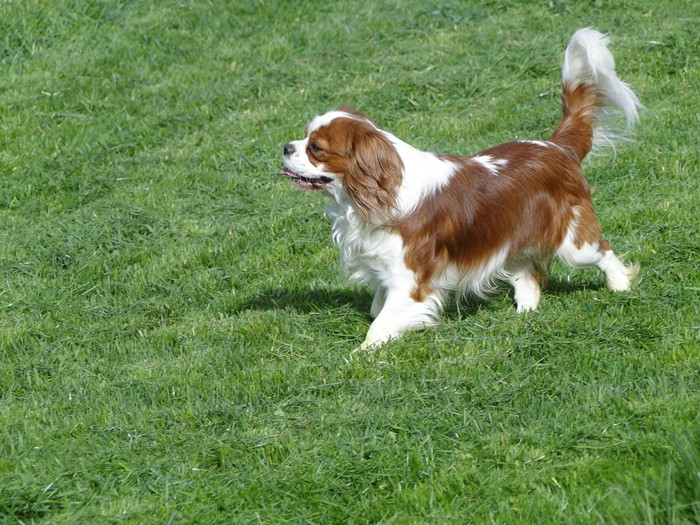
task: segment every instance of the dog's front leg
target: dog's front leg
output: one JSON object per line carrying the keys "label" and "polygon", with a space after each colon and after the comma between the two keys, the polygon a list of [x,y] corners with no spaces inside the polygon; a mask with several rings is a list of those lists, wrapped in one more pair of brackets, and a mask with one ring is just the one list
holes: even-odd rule
{"label": "dog's front leg", "polygon": [[[435,324],[441,308],[441,300],[437,294],[428,295],[419,302],[412,297],[412,289],[399,287],[385,292],[383,307],[377,314],[367,333],[366,337],[361,346],[362,349],[379,346],[391,339],[395,339],[408,330],[420,329]],[[376,294],[372,310],[374,314],[374,307],[379,304]],[[380,288],[376,291],[379,295]]]}
{"label": "dog's front leg", "polygon": [[371,303],[370,314],[372,319],[376,319],[384,307],[386,299],[386,289],[379,285],[376,288],[372,304]]}

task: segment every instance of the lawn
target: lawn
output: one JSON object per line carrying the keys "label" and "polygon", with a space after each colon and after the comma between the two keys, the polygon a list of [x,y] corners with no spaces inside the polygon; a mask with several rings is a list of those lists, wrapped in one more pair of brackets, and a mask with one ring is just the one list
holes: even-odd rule
{"label": "lawn", "polygon": [[[175,0],[5,0],[0,9],[0,523],[516,524],[700,524],[700,151],[700,3],[692,0],[639,0],[566,2],[389,0],[378,2]],[[467,154],[511,139],[545,139],[560,119],[560,60],[571,33],[586,25],[611,33],[619,73],[646,105],[634,139],[584,164],[606,237],[627,260],[641,263],[641,283],[628,295],[608,292],[598,271],[574,271],[555,263],[539,311],[517,316],[507,290],[486,301],[469,298],[449,305],[441,325],[391,342],[377,352],[351,354],[369,327],[370,292],[346,279],[339,270],[323,196],[296,191],[280,173],[282,144],[301,137],[309,118],[344,103],[354,106],[400,137],[423,149]]]}

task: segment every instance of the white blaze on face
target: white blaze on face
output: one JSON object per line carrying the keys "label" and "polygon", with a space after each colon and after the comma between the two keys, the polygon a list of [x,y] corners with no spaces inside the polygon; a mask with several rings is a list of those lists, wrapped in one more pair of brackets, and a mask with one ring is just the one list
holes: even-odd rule
{"label": "white blaze on face", "polygon": [[311,122],[308,127],[308,135],[319,128],[329,124],[336,118],[345,118],[359,120],[365,120],[361,119],[355,115],[342,111],[331,111],[322,115],[315,117]]}

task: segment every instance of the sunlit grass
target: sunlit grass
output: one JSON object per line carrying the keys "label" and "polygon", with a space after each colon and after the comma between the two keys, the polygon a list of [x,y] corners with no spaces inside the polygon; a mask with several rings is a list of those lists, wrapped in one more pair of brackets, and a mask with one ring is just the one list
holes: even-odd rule
{"label": "sunlit grass", "polygon": [[[175,1],[108,2],[103,1],[4,1],[0,12],[0,521],[19,523],[697,523],[700,389],[698,213],[699,7],[689,2],[550,3],[393,1],[378,3]],[[309,118],[343,103],[350,103],[399,136],[424,149],[465,154],[514,138],[545,138],[559,119],[560,58],[572,31],[587,24],[611,33],[619,72],[646,106],[634,141],[619,145],[617,154],[589,159],[586,171],[606,236],[628,260],[641,262],[642,282],[629,294],[611,294],[596,271],[573,271],[555,263],[539,312],[518,316],[506,291],[488,302],[470,300],[449,306],[441,326],[404,337],[371,354],[349,354],[367,332],[370,295],[340,275],[321,196],[295,191],[278,172],[282,144],[301,135]]]}

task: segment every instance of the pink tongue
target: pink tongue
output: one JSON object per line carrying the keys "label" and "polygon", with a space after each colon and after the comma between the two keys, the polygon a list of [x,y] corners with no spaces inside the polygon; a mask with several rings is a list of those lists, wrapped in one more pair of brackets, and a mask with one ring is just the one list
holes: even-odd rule
{"label": "pink tongue", "polygon": [[290,177],[296,177],[296,174],[295,174],[286,168],[284,168],[280,170],[280,173],[286,175]]}

